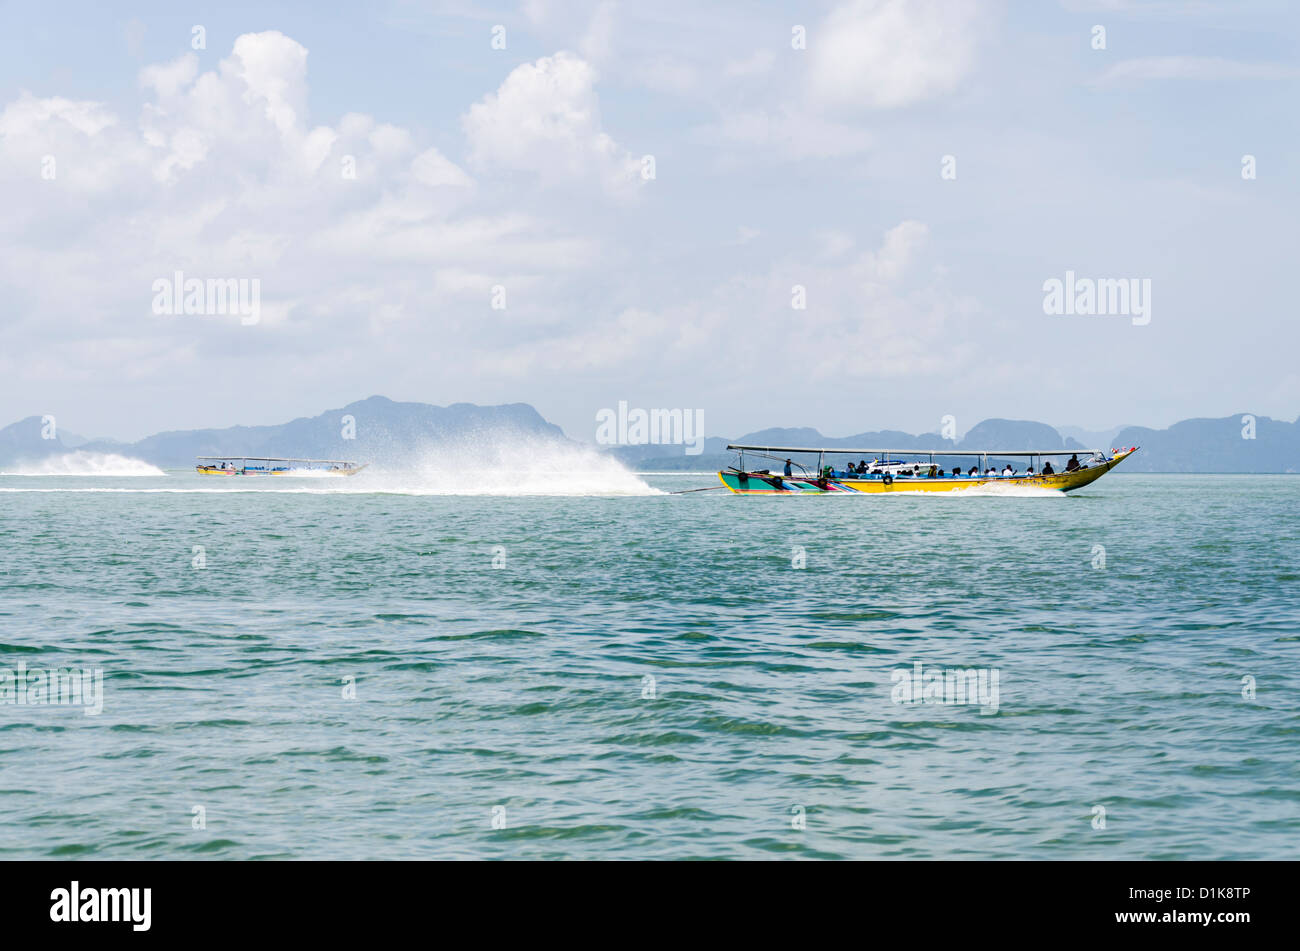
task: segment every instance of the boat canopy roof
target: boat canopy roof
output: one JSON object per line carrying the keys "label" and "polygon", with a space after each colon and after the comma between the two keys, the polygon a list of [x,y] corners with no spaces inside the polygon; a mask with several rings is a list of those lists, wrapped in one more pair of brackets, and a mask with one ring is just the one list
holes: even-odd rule
{"label": "boat canopy roof", "polygon": [[727,450],[754,451],[768,453],[836,453],[858,455],[893,455],[1022,457],[1039,456],[1060,456],[1080,453],[1087,454],[1107,455],[1103,450],[1077,449],[1017,450],[958,450],[946,448],[926,449],[841,448],[837,447],[790,447],[728,444]]}
{"label": "boat canopy roof", "polygon": [[232,455],[210,456],[196,456],[197,460],[235,460],[265,462],[295,462],[304,463],[327,464],[354,465],[355,463],[349,460],[310,459],[282,457],[257,457],[234,454]]}

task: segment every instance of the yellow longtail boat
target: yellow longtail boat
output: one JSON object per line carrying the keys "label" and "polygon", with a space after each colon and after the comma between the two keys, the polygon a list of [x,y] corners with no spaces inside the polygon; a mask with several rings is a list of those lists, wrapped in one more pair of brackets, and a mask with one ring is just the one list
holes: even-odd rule
{"label": "yellow longtail boat", "polygon": [[[982,486],[1024,486],[1069,492],[1094,482],[1138,449],[1086,450],[913,450],[781,447],[731,444],[727,449],[740,452],[739,465],[717,473],[722,484],[735,494],[761,495],[961,491]],[[781,472],[745,468],[745,453],[785,463]],[[826,463],[826,456],[845,455],[862,459],[856,466],[850,459],[841,470]],[[967,471],[958,465],[947,471],[941,463],[956,458],[980,460]],[[819,457],[815,471],[793,460],[793,456],[815,454]],[[1052,458],[1071,456],[1058,471],[1051,464]],[[1023,460],[1024,470],[1019,472],[1015,464]]]}

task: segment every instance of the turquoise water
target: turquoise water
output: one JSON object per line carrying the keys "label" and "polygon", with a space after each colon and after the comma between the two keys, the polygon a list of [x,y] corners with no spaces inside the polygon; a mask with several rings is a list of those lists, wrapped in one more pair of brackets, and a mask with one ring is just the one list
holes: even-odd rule
{"label": "turquoise water", "polygon": [[[161,477],[0,477],[0,666],[103,668],[103,713],[70,706],[0,704],[0,855],[7,857],[181,858],[689,857],[766,858],[1290,858],[1300,829],[1300,719],[1299,480],[1292,477],[1110,475],[1077,495],[1044,497],[739,498],[723,492],[559,497],[445,496],[289,481],[251,491],[180,472]],[[917,664],[997,673],[997,705],[895,703],[893,674]],[[645,476],[659,490],[710,485],[709,476]]]}

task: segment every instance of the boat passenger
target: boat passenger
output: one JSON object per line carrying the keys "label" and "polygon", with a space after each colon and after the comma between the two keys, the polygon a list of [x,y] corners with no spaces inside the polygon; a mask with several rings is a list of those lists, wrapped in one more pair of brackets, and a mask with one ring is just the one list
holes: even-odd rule
{"label": "boat passenger", "polygon": [[1029,476],[1033,476],[1035,473],[1034,467],[1032,465],[1027,468],[1026,475]]}
{"label": "boat passenger", "polygon": [[973,476],[977,475],[977,467],[973,466],[969,470],[968,475]]}
{"label": "boat passenger", "polygon": [[784,476],[789,479],[792,475],[792,461],[788,457],[785,461],[784,470]]}
{"label": "boat passenger", "polygon": [[1066,464],[1065,469],[1066,472],[1074,471],[1080,468],[1080,464],[1076,453],[1072,455]]}
{"label": "boat passenger", "polygon": [[952,471],[952,477],[957,478],[961,476],[961,471],[960,467],[955,467]]}
{"label": "boat passenger", "polygon": [[1043,465],[1042,475],[1046,476],[1054,474],[1054,470],[1049,460]]}
{"label": "boat passenger", "polygon": [[1004,468],[1002,472],[1002,476],[1007,477],[1013,476],[1015,474],[1012,466],[1008,463]]}

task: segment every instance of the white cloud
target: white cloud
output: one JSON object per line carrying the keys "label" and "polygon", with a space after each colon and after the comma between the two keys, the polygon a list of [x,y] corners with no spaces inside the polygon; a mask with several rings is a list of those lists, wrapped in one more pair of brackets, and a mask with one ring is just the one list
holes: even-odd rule
{"label": "white cloud", "polygon": [[[422,146],[411,130],[351,112],[330,125],[308,124],[307,49],[275,32],[241,36],[213,69],[201,72],[193,55],[146,67],[138,73],[144,100],[138,122],[123,121],[100,103],[22,95],[0,109],[0,186],[7,212],[0,220],[0,282],[12,307],[0,365],[12,387],[29,385],[37,368],[62,364],[67,380],[112,379],[123,365],[162,378],[200,364],[215,373],[247,361],[318,352],[314,365],[323,372],[350,373],[357,361],[342,341],[400,324],[410,333],[406,345],[436,350],[457,328],[472,333],[471,314],[485,315],[493,283],[509,284],[519,313],[521,295],[547,281],[558,282],[602,260],[600,245],[518,205],[503,211],[476,205],[475,181],[439,148]],[[262,319],[254,328],[223,317],[164,318],[151,313],[152,281],[179,272],[202,279],[257,278],[261,283]],[[57,175],[42,180],[42,156],[56,158]],[[41,352],[41,361],[13,359],[22,352]]]}
{"label": "white cloud", "polygon": [[814,101],[833,108],[897,108],[952,92],[973,68],[980,9],[972,0],[849,0],[834,9],[820,25],[809,31],[807,55],[812,59],[808,88]]}
{"label": "white cloud", "polygon": [[923,222],[906,220],[887,231],[880,250],[865,252],[858,263],[864,276],[868,280],[886,283],[894,281],[902,277],[917,252],[928,241],[929,229]]}
{"label": "white cloud", "polygon": [[425,186],[440,186],[444,185],[466,187],[473,184],[473,180],[462,170],[435,148],[430,148],[416,157],[412,164],[412,170],[415,180]]}
{"label": "white cloud", "polygon": [[168,99],[177,96],[182,89],[192,83],[198,74],[199,60],[195,53],[187,53],[169,63],[149,65],[140,71],[139,82],[142,87],[153,89],[159,98]]}
{"label": "white cloud", "polygon": [[[553,366],[616,374],[627,385],[694,373],[722,352],[751,379],[780,379],[795,371],[817,381],[893,377],[954,370],[967,355],[961,331],[975,306],[934,284],[932,273],[917,275],[917,262],[928,242],[929,229],[920,221],[906,220],[887,230],[877,248],[863,250],[840,263],[827,263],[823,255],[778,261],[763,272],[731,276],[701,297],[658,309],[631,306],[539,341],[510,342],[487,358],[495,369],[525,377]],[[852,249],[853,239],[844,233],[825,236],[841,255]],[[795,284],[806,288],[807,310],[796,310],[790,305]]]}
{"label": "white cloud", "polygon": [[243,99],[247,102],[260,104],[269,120],[284,133],[293,129],[305,113],[307,49],[275,30],[263,33],[242,35],[235,41],[232,58],[222,62],[222,69],[239,77],[244,83]]}
{"label": "white cloud", "polygon": [[544,182],[587,180],[594,176],[612,192],[628,193],[640,184],[640,163],[601,129],[594,70],[587,62],[565,51],[515,68],[497,90],[472,106],[461,122],[470,144],[472,161],[481,167],[533,172]]}
{"label": "white cloud", "polygon": [[34,137],[39,130],[48,130],[53,134],[57,134],[56,126],[63,125],[85,137],[94,137],[117,121],[101,104],[87,101],[74,101],[58,97],[39,99],[24,91],[19,99],[6,105],[0,116],[0,133],[10,145]]}

